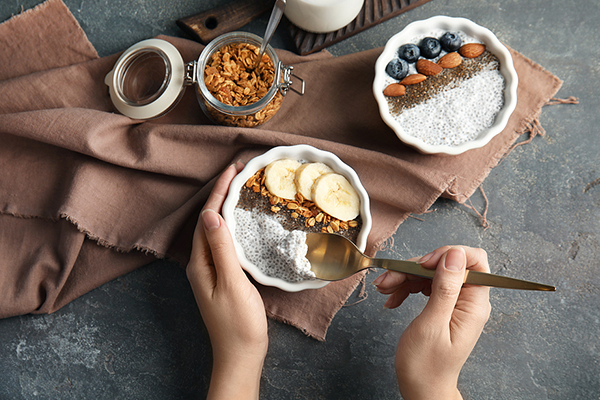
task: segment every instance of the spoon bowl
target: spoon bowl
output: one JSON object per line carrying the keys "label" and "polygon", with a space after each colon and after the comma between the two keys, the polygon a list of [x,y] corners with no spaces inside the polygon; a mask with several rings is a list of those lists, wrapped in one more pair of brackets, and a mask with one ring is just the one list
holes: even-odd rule
{"label": "spoon bowl", "polygon": [[[344,279],[358,272],[368,268],[380,268],[409,274],[425,278],[432,279],[435,273],[435,269],[428,269],[413,261],[373,258],[366,256],[349,240],[342,236],[336,234],[322,233],[308,233],[306,241],[308,248],[306,257],[311,264],[311,269],[317,278],[322,280],[333,281]],[[504,288],[527,290],[556,291],[556,287],[548,285],[477,271],[467,270],[465,274],[464,284],[470,284]]]}

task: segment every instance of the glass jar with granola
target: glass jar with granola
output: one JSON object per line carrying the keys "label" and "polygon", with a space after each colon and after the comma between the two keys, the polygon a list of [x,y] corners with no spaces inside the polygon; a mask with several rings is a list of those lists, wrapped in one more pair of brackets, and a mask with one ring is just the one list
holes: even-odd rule
{"label": "glass jar with granola", "polygon": [[[300,94],[304,93],[304,80],[292,74],[293,66],[284,66],[271,46],[267,46],[259,65],[255,66],[262,40],[259,36],[243,32],[233,32],[218,37],[206,46],[197,61],[185,63],[176,48],[168,42],[160,39],[150,39],[137,43],[123,53],[105,79],[113,103],[120,113],[136,119],[150,119],[164,115],[177,104],[187,86],[194,85],[201,109],[214,122],[222,125],[244,127],[255,127],[267,121],[277,113],[288,90],[292,89]],[[299,89],[292,87],[292,75],[300,81]]]}
{"label": "glass jar with granola", "polygon": [[272,47],[268,46],[258,66],[253,68],[259,52],[262,41],[260,37],[249,33],[233,32],[219,37],[210,43],[203,51],[198,61],[198,82],[196,92],[201,106],[206,115],[215,122],[226,126],[254,127],[266,122],[275,115],[280,108],[284,97],[291,85],[292,67],[286,67],[281,63]]}

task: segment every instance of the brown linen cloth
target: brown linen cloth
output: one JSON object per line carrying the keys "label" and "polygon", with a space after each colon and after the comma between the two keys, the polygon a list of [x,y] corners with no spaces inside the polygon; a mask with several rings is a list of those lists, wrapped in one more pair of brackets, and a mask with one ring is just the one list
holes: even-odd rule
{"label": "brown linen cloth", "polygon": [[[438,197],[445,196],[463,202],[468,199],[519,136],[540,113],[542,105],[558,91],[562,81],[518,53],[512,52],[520,79],[517,108],[505,130],[483,148],[452,157],[423,155],[402,144],[380,118],[370,89],[380,48],[336,58],[325,52],[305,57],[278,50],[281,60],[308,83],[304,97],[289,92],[279,113],[270,121],[254,130],[211,125],[198,107],[193,88],[188,88],[180,104],[166,116],[152,121],[136,121],[115,113],[103,81],[118,55],[100,58],[62,0],[51,0],[0,25],[0,159],[0,317],[53,312],[87,291],[161,257],[172,257],[183,264],[187,263],[193,230],[199,213],[216,177],[227,165],[241,158],[244,162],[274,146],[305,143],[334,153],[356,170],[372,200],[373,227],[366,251],[371,256],[411,213],[424,213]],[[323,341],[331,320],[360,282],[361,275],[319,289],[290,294],[271,287],[259,287],[269,316],[297,327],[307,334]],[[203,45],[182,39],[162,37],[178,47],[185,61],[197,59]]]}

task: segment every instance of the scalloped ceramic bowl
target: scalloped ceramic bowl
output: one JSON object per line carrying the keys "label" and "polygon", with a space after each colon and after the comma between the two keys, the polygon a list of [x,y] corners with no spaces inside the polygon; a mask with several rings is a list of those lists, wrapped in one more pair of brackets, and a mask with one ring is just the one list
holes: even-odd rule
{"label": "scalloped ceramic bowl", "polygon": [[[428,19],[414,22],[406,26],[402,31],[390,38],[375,64],[375,78],[373,84],[373,90],[382,119],[396,134],[403,142],[414,147],[424,154],[441,154],[456,155],[472,149],[479,148],[487,144],[492,138],[503,130],[516,106],[518,78],[510,52],[497,38],[491,31],[474,23],[468,19],[443,16],[437,16]],[[492,126],[480,132],[475,139],[455,146],[441,145],[431,145],[418,138],[408,135],[397,120],[390,113],[388,103],[382,92],[390,82],[385,69],[388,63],[393,59],[397,57],[396,52],[399,47],[417,37],[427,35],[436,30],[461,31],[486,45],[486,49],[495,55],[500,60],[500,71],[505,80],[504,97],[504,105],[498,113]]]}
{"label": "scalloped ceramic bowl", "polygon": [[336,172],[345,176],[356,190],[359,195],[361,203],[360,215],[362,220],[362,228],[358,235],[356,246],[364,252],[367,242],[367,238],[371,228],[372,222],[370,211],[370,203],[368,195],[355,171],[343,162],[335,155],[329,152],[323,151],[307,145],[276,147],[249,161],[245,167],[233,180],[229,189],[228,195],[223,205],[222,214],[232,234],[237,255],[241,265],[260,284],[277,287],[287,292],[295,292],[307,289],[317,289],[325,286],[330,282],[316,279],[297,282],[289,282],[279,278],[267,275],[247,259],[241,246],[235,238],[236,226],[236,221],[234,217],[234,210],[239,199],[240,190],[247,180],[259,170],[275,160],[289,158],[311,162],[322,162],[328,165]]}

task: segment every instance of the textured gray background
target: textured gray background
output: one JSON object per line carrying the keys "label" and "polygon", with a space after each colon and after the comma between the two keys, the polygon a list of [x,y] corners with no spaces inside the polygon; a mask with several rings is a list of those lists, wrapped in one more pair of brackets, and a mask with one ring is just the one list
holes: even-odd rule
{"label": "textured gray background", "polygon": [[[537,62],[565,81],[557,97],[578,96],[580,105],[545,106],[540,120],[548,135],[513,151],[482,184],[489,199],[489,229],[483,230],[474,212],[454,202],[439,200],[435,212],[404,222],[394,236],[394,246],[380,255],[399,258],[422,255],[443,244],[464,244],[487,249],[493,272],[556,284],[557,293],[534,293],[492,289],[492,313],[482,337],[463,370],[459,384],[466,399],[600,399],[599,280],[600,186],[589,185],[600,178],[598,125],[600,8],[598,1],[516,0],[435,0],[329,48],[335,56],[383,46],[388,38],[412,21],[437,15],[464,16],[492,30],[502,41]],[[174,263],[156,262],[86,294],[52,315],[15,317],[0,321],[0,399],[188,399],[205,397],[209,377],[211,352],[208,338],[182,269]],[[261,399],[399,399],[392,365],[396,343],[405,326],[420,312],[426,298],[414,295],[398,310],[383,310],[384,298],[369,285],[366,300],[344,308],[335,316],[324,344],[308,338],[296,329],[270,320],[270,347],[263,374]],[[174,20],[219,5],[221,1],[110,0],[64,0],[102,56],[115,53],[140,40],[162,33],[182,37]],[[1,0],[0,21],[37,4],[40,0]],[[275,47],[291,48],[291,40],[282,26],[274,40]],[[266,26],[266,16],[243,28],[261,34]],[[476,209],[483,210],[483,200],[479,191],[472,199]]]}

